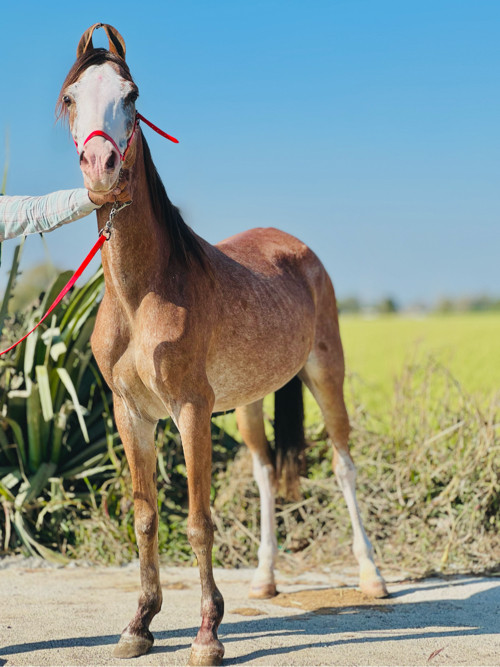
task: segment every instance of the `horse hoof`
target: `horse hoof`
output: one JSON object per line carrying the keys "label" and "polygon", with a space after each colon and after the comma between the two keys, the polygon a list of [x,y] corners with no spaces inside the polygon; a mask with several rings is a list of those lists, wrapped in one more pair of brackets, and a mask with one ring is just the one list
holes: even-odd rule
{"label": "horse hoof", "polygon": [[275,584],[265,584],[261,585],[256,585],[251,587],[249,593],[248,597],[251,599],[268,599],[276,596],[277,592]]}
{"label": "horse hoof", "polygon": [[217,640],[206,646],[199,646],[193,645],[192,647],[188,665],[193,667],[212,666],[217,666],[221,665],[224,654],[224,648],[221,642]]}
{"label": "horse hoof", "polygon": [[113,657],[122,659],[138,657],[147,653],[152,646],[154,641],[151,634],[151,638],[144,637],[136,635],[122,635],[118,643],[114,648],[113,653]]}
{"label": "horse hoof", "polygon": [[384,598],[389,596],[389,594],[384,580],[382,578],[378,579],[367,580],[360,582],[360,588],[363,593],[373,598]]}

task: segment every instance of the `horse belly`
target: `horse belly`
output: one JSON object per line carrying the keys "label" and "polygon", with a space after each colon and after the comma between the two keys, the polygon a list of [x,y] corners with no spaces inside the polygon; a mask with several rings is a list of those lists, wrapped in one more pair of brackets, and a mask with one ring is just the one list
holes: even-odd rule
{"label": "horse belly", "polygon": [[214,411],[222,411],[251,403],[280,388],[300,371],[307,359],[313,344],[313,328],[304,326],[299,331],[287,332],[283,330],[267,333],[265,340],[246,336],[226,342],[218,351],[207,368],[207,376],[215,395]]}

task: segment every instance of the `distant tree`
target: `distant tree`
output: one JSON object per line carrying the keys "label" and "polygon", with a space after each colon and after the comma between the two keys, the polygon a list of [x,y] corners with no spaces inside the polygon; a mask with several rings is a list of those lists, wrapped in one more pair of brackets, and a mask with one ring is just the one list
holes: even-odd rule
{"label": "distant tree", "polygon": [[439,299],[434,308],[435,312],[440,313],[450,313],[456,310],[456,305],[451,299],[443,297],[443,298]]}
{"label": "distant tree", "polygon": [[474,311],[487,311],[498,310],[500,306],[499,300],[486,295],[470,298],[469,310]]}
{"label": "distant tree", "polygon": [[386,314],[395,313],[399,311],[399,306],[395,299],[391,297],[386,297],[376,304],[375,309],[379,314]]}
{"label": "distant tree", "polygon": [[362,309],[361,303],[357,297],[352,296],[338,301],[337,302],[338,309],[340,313],[345,314],[359,313]]}
{"label": "distant tree", "polygon": [[492,297],[484,294],[475,296],[464,296],[453,299],[443,297],[437,302],[433,308],[434,312],[442,313],[459,312],[488,312],[500,310],[500,299],[497,297]]}

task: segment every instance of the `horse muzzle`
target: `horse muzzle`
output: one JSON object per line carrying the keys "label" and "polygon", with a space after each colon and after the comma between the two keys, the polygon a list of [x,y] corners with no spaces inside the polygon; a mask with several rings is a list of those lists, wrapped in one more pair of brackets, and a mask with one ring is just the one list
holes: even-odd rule
{"label": "horse muzzle", "polygon": [[80,165],[84,178],[84,184],[87,189],[97,192],[106,192],[112,189],[117,183],[122,163],[120,152],[114,143],[101,135],[96,135],[89,138],[85,143],[83,151],[80,154]]}

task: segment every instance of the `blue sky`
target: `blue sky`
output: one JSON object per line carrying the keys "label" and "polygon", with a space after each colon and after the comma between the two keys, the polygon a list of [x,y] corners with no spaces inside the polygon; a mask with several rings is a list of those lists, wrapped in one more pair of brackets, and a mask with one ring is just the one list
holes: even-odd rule
{"label": "blue sky", "polygon": [[[276,226],[297,235],[314,249],[329,270],[340,298],[357,295],[367,302],[391,295],[404,304],[466,294],[500,294],[499,250],[500,244],[500,2],[480,0],[310,0],[225,1],[99,2],[88,0],[84,3],[50,2],[8,2],[2,7],[0,137],[0,165],[5,160],[7,132],[11,148],[7,188],[8,194],[38,194],[82,185],[77,155],[67,129],[54,121],[54,107],[59,88],[74,59],[77,42],[87,27],[99,21],[115,24],[127,43],[127,60],[140,91],[138,110],[181,141],[175,146],[144,128],[157,167],[173,202],[180,207],[188,224],[211,243],[253,226]],[[76,268],[96,238],[95,215],[45,236],[53,259],[60,268]],[[45,258],[39,237],[29,237],[22,257],[25,270]],[[1,272],[4,276],[16,241],[5,242]],[[103,33],[94,42],[104,46]]]}

